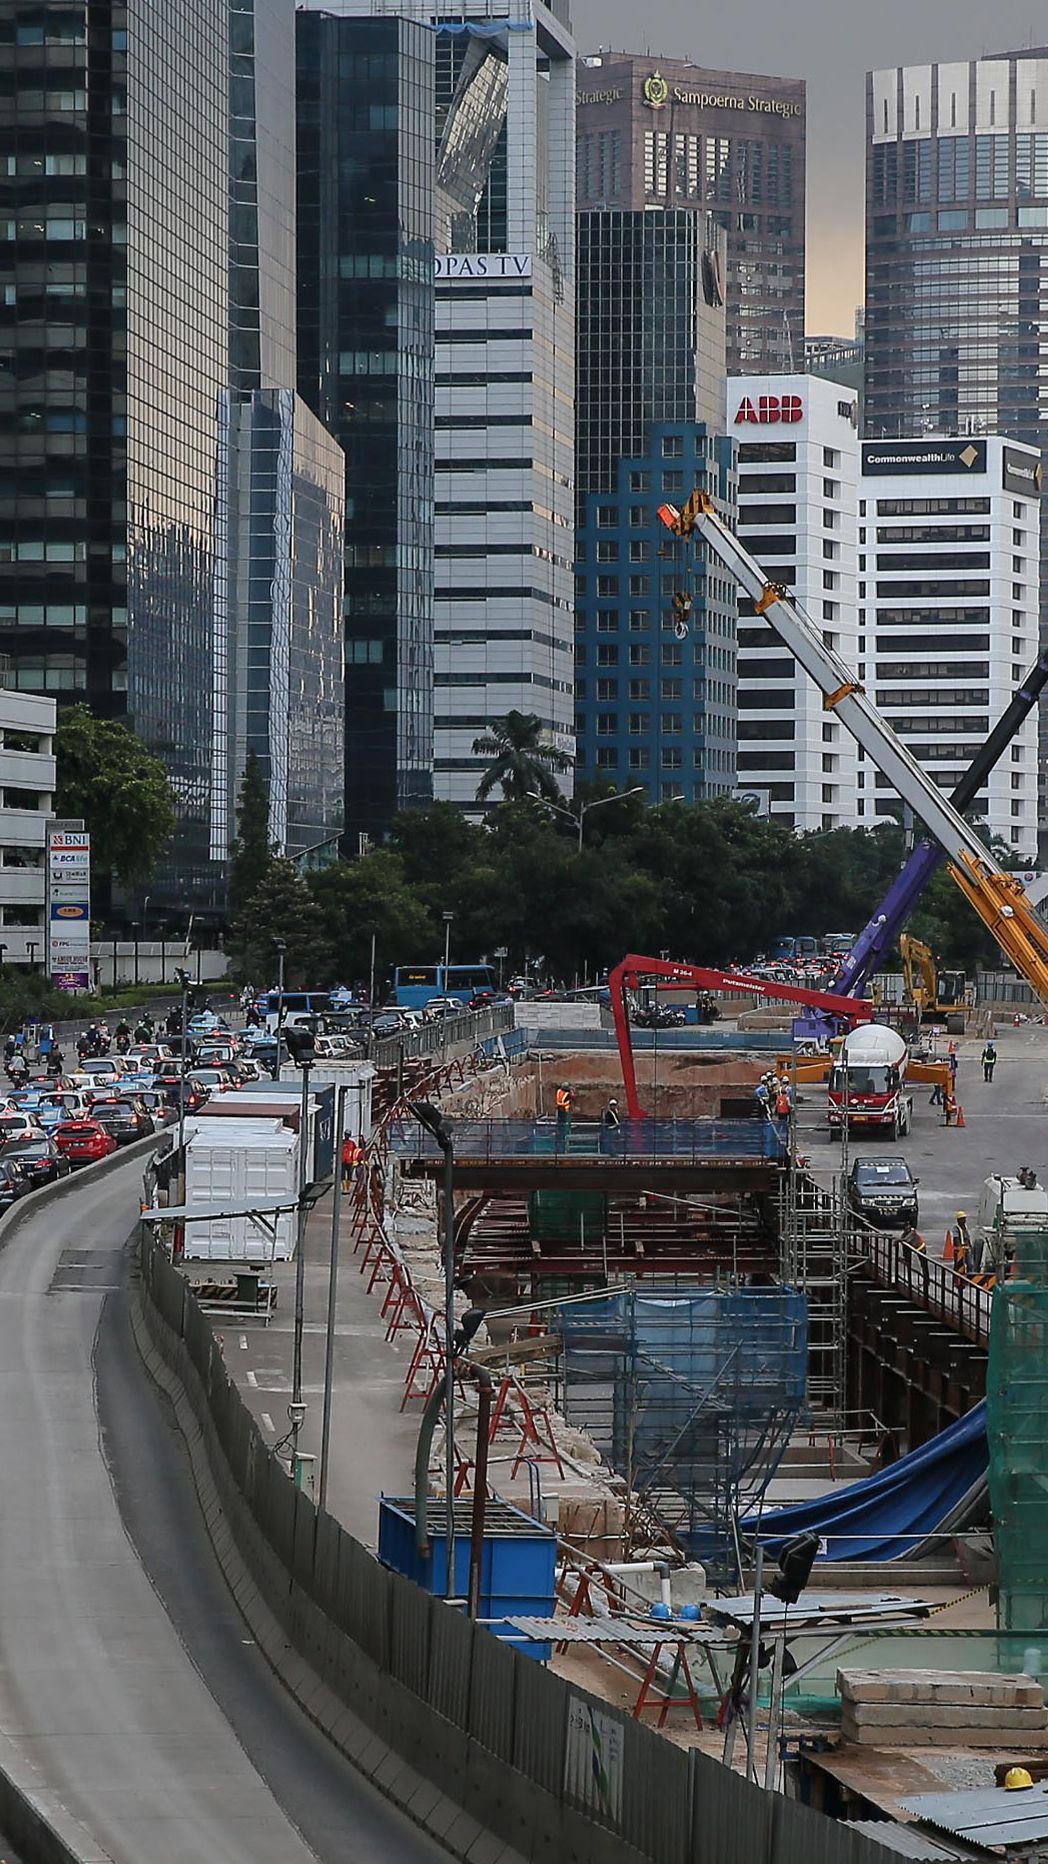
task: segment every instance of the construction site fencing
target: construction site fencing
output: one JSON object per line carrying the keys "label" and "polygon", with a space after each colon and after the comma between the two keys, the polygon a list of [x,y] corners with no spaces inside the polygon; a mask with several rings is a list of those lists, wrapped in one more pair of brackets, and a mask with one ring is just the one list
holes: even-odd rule
{"label": "construction site fencing", "polygon": [[514,1029],[514,1010],[511,1004],[445,1018],[377,1040],[373,1044],[372,1059],[378,1069],[396,1068],[400,1062],[421,1058],[437,1058],[462,1045],[474,1046],[498,1035],[508,1036]]}
{"label": "construction site fencing", "polygon": [[[778,1161],[785,1156],[787,1139],[770,1119],[627,1119],[611,1130],[598,1121],[574,1120],[567,1124],[545,1119],[487,1120],[471,1121],[450,1119],[447,1123],[458,1158],[490,1162],[527,1157],[552,1158],[565,1161],[591,1157],[642,1162],[668,1158],[698,1162],[710,1159]],[[390,1127],[393,1149],[402,1157],[438,1159],[441,1155],[436,1139],[407,1114]]]}
{"label": "construction site fencing", "polygon": [[900,1236],[875,1231],[856,1221],[853,1226],[852,1239],[861,1256],[880,1282],[897,1287],[927,1312],[946,1321],[953,1330],[983,1348],[989,1344],[993,1292],[971,1276],[957,1272],[952,1263],[929,1256],[904,1242]]}
{"label": "construction site fencing", "polygon": [[[256,1590],[291,1646],[274,1656],[306,1709],[392,1797],[405,1796],[416,1815],[417,1782],[390,1755],[400,1758],[469,1816],[440,1826],[446,1842],[476,1856],[477,1824],[528,1859],[573,1858],[579,1864],[833,1864],[888,1864],[883,1848],[729,1773],[705,1755],[680,1749],[620,1710],[528,1660],[459,1612],[381,1565],[301,1488],[263,1438],[229,1374],[220,1345],[189,1287],[143,1225],[140,1240],[142,1310],[150,1338],[182,1388],[199,1426],[223,1516],[209,1519],[219,1553],[231,1543],[253,1584],[237,1590],[249,1622]],[[315,1677],[331,1692],[336,1712],[326,1713]],[[360,1722],[379,1739],[361,1739]]]}
{"label": "construction site fencing", "polygon": [[1048,1231],[1023,1231],[1016,1243],[1017,1278],[1003,1282],[994,1299],[987,1381],[987,1433],[989,1448],[989,1477],[998,1567],[999,1622],[1002,1630],[1042,1635],[1048,1616],[1048,1322]]}

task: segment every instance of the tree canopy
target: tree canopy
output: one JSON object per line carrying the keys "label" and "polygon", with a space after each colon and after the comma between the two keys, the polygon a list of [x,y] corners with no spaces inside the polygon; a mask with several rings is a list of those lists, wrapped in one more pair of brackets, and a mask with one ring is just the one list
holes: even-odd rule
{"label": "tree canopy", "polygon": [[[646,810],[630,800],[588,816],[582,851],[570,821],[552,816],[533,800],[499,803],[480,826],[446,802],[395,819],[387,846],[301,879],[288,862],[274,861],[240,915],[241,973],[259,983],[275,970],[272,937],[288,940],[288,979],[316,984],[367,979],[373,935],[379,985],[397,964],[438,961],[443,949],[443,913],[450,911],[452,960],[475,961],[506,947],[509,972],[540,956],[553,977],[595,976],[633,949],[719,966],[752,961],[778,934],[860,931],[906,857],[906,839],[897,824],[796,835],[730,798],[690,806],[673,801]],[[967,968],[998,962],[997,949],[943,868],[929,887],[911,925],[944,963]]]}
{"label": "tree canopy", "polygon": [[269,803],[268,788],[257,754],[253,748],[248,753],[237,799],[237,833],[231,847],[228,905],[230,914],[234,919],[241,914],[246,903],[264,879],[275,856],[275,844],[271,843],[269,833]]}
{"label": "tree canopy", "polygon": [[57,769],[55,811],[58,817],[82,818],[91,836],[95,865],[112,869],[122,883],[129,886],[148,880],[176,826],[174,794],[161,759],[151,754],[125,722],[96,718],[85,706],[77,705],[60,712],[55,739]]}

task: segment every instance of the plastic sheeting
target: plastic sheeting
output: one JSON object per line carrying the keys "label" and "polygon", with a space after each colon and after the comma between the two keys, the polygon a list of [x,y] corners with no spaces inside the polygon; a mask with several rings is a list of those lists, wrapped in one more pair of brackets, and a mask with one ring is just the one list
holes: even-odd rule
{"label": "plastic sheeting", "polygon": [[818,1560],[884,1562],[913,1556],[929,1537],[957,1529],[986,1489],[988,1466],[985,1403],[981,1403],[926,1444],[873,1475],[806,1503],[747,1518],[741,1525],[744,1534],[756,1536],[773,1554],[786,1538],[811,1530],[824,1538]]}

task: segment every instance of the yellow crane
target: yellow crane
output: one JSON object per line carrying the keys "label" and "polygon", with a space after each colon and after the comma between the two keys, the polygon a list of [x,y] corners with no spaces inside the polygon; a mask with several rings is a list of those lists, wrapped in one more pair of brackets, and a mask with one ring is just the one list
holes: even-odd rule
{"label": "yellow crane", "polygon": [[851,669],[825,644],[821,631],[789,598],[783,586],[770,580],[723,520],[709,495],[695,489],[682,510],[666,503],[658,509],[663,523],[683,540],[700,536],[713,550],[806,673],[822,690],[824,710],[834,713],[947,855],[951,876],[1018,973],[1048,1007],[1048,932],[1017,878],[1003,870],[955,808],[880,715]]}

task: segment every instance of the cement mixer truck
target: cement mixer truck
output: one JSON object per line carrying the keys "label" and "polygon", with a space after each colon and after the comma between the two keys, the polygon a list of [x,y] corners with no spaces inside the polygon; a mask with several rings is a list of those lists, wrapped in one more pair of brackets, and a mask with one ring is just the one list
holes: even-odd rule
{"label": "cement mixer truck", "polygon": [[895,1140],[910,1130],[914,1104],[904,1085],[909,1054],[904,1040],[897,1032],[881,1025],[869,1024],[851,1031],[845,1039],[829,1076],[827,1114],[830,1135],[839,1132],[846,1118],[849,1131],[854,1127],[879,1127],[887,1130]]}

